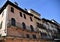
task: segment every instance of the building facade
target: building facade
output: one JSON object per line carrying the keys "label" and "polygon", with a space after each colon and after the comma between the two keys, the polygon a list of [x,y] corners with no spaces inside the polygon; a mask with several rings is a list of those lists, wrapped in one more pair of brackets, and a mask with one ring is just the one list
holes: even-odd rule
{"label": "building facade", "polygon": [[[21,8],[20,7],[19,8],[16,2],[15,3],[12,3],[13,2],[8,1],[3,5],[3,7],[0,9],[0,42],[53,42],[53,40],[56,35],[56,33],[58,33],[58,30],[60,31],[60,29],[58,29],[54,27],[51,27],[51,25],[50,24],[54,25],[54,26],[58,26],[53,23],[52,21],[47,21],[47,20],[43,19],[40,17],[41,15],[35,11],[31,9],[28,11]],[[48,23],[46,24],[46,23]],[[48,24],[48,25],[47,25]],[[59,27],[60,28],[60,27]],[[54,30],[54,31],[53,31]],[[58,34],[59,35],[59,34]]]}

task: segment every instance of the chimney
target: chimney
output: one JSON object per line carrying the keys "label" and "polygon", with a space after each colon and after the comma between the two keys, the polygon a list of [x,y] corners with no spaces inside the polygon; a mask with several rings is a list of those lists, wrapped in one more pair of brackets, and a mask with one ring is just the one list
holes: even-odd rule
{"label": "chimney", "polygon": [[28,11],[26,10],[28,9],[24,8],[25,11]]}
{"label": "chimney", "polygon": [[16,2],[13,3],[18,6],[18,3]]}
{"label": "chimney", "polygon": [[10,0],[6,0],[8,1]]}

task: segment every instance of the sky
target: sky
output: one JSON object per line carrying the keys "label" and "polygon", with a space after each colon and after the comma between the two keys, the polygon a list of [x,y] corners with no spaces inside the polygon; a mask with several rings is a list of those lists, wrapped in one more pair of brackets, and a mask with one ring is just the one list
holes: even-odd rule
{"label": "sky", "polygon": [[[32,9],[36,11],[41,14],[41,18],[45,18],[50,20],[53,19],[57,21],[59,24],[60,22],[60,0],[9,0],[14,3],[15,2],[17,2],[19,7],[23,8],[24,9],[25,8],[29,10],[30,9]],[[0,7],[4,6],[2,5],[7,1],[5,0],[0,0]]]}

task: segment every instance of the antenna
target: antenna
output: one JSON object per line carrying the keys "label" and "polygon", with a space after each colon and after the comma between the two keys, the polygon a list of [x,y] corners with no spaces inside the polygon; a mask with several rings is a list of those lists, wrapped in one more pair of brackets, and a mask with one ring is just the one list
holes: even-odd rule
{"label": "antenna", "polygon": [[10,0],[6,0],[8,1]]}

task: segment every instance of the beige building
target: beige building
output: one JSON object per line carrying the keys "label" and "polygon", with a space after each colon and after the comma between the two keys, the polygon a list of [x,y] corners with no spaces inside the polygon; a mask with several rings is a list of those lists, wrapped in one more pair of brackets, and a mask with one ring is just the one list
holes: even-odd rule
{"label": "beige building", "polygon": [[[51,37],[47,36],[49,37],[45,36],[47,34],[48,36],[47,28],[47,27],[44,26],[44,23],[42,19],[41,20],[41,15],[32,9],[28,10],[28,11],[23,9],[17,6],[19,5],[15,2],[16,3],[13,3],[9,1],[7,1],[0,10],[0,42],[52,42],[53,40],[54,39],[50,39],[52,38],[51,34],[50,36]],[[55,29],[56,31],[58,30],[56,29]],[[45,39],[46,37],[47,39]],[[49,39],[47,38],[51,38]],[[45,21],[45,20],[44,19],[44,21]]]}

